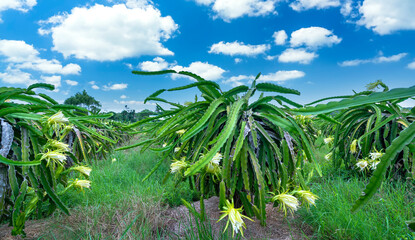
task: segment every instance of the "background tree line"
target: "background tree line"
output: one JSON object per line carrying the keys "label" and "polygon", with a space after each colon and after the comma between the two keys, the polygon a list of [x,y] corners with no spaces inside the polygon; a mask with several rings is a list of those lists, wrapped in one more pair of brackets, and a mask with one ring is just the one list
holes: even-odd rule
{"label": "background tree line", "polygon": [[[79,92],[65,100],[63,104],[78,106],[83,107],[95,113],[100,112],[102,106],[98,100],[91,96],[84,90],[81,92]],[[125,109],[120,112],[109,111],[114,115],[109,119],[122,122],[135,122],[143,119],[148,117],[152,115],[157,115],[160,107],[158,105],[156,111],[152,111],[147,109],[137,112],[133,109],[131,109],[125,104]]]}

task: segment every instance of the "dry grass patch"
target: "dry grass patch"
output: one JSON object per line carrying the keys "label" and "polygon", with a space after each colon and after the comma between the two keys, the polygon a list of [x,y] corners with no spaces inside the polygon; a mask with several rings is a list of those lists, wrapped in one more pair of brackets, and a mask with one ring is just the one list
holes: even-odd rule
{"label": "dry grass patch", "polygon": [[[26,227],[27,239],[117,239],[180,239],[196,239],[201,237],[197,232],[196,223],[189,214],[188,209],[184,206],[177,207],[168,209],[158,202],[129,199],[122,202],[117,206],[108,205],[96,207],[91,206],[85,207],[79,207],[72,209],[71,216],[57,215],[52,218],[41,220],[28,221]],[[273,240],[307,239],[313,234],[308,227],[300,227],[293,222],[295,216],[284,217],[282,213],[268,204],[267,209],[267,227],[261,227],[258,220],[254,218],[255,222],[246,221],[247,228],[244,232],[246,239],[268,239]],[[206,228],[208,232],[204,237],[209,236],[209,239],[230,239],[224,236],[223,231],[226,221],[216,223],[221,214],[218,208],[218,197],[213,197],[205,201],[206,213],[209,220],[205,225],[210,225]],[[23,239],[20,237],[14,237],[10,236],[11,228],[3,225],[0,229],[0,239],[10,240]],[[199,202],[194,202],[195,208],[199,211]],[[226,234],[230,235],[231,226]]]}
{"label": "dry grass patch", "polygon": [[[43,220],[31,221],[27,222],[26,227],[27,239],[118,239],[151,239],[166,227],[166,223],[163,217],[166,210],[159,202],[145,201],[138,199],[130,199],[119,203],[117,206],[103,205],[97,207],[91,206],[73,208],[70,216],[60,215]],[[0,239],[23,239],[20,237],[11,237],[11,228],[5,225],[0,228]]]}
{"label": "dry grass patch", "polygon": [[[260,226],[260,221],[254,217],[255,222],[244,220],[247,227],[244,231],[244,236],[249,239],[289,240],[294,239],[307,239],[313,234],[310,228],[306,226],[301,227],[295,224],[293,220],[297,216],[289,216],[285,217],[283,213],[279,211],[270,204],[268,204],[266,208],[267,216],[267,226],[265,227]],[[167,227],[165,230],[171,234],[168,234],[178,239],[188,239],[189,233],[188,231],[194,231],[196,223],[193,219],[191,226],[189,220],[193,217],[190,217],[188,209],[184,206],[168,209],[165,218],[167,223]],[[219,208],[218,210],[219,201],[219,197],[213,197],[204,201],[207,217],[210,221],[206,224],[210,224],[212,232],[212,239],[223,239],[223,232],[227,218],[218,223],[217,221],[221,215]],[[197,211],[200,211],[200,207],[199,202],[195,202],[194,206]],[[228,231],[231,231],[231,225]]]}

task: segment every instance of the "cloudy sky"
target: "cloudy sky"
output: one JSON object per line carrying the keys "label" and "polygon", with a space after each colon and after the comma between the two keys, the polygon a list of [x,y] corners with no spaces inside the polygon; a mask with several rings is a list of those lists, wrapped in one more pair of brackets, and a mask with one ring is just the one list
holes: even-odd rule
{"label": "cloudy sky", "polygon": [[[262,72],[261,81],[274,83],[299,90],[302,94],[291,99],[304,103],[328,96],[351,94],[352,90],[362,91],[367,83],[380,79],[392,88],[415,86],[415,0],[409,0],[152,0],[0,0],[0,86],[24,87],[33,83],[42,82],[54,84],[58,89],[47,94],[61,101],[84,89],[102,103],[104,110],[122,110],[126,104],[131,109],[141,110],[145,108],[153,109],[154,105],[143,105],[143,99],[160,88],[176,87],[191,83],[190,79],[174,75],[149,77],[130,74],[132,69],[152,71],[166,69],[184,70],[194,72],[209,80],[218,82],[225,90],[243,84],[249,84],[257,73]],[[161,95],[174,102],[183,102],[194,98],[195,91],[188,90]]]}

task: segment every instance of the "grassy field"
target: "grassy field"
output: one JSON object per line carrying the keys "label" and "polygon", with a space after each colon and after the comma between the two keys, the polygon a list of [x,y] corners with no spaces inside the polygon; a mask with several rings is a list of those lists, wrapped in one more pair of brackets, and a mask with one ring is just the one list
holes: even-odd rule
{"label": "grassy field", "polygon": [[[357,172],[353,173],[342,168],[334,169],[331,162],[325,160],[324,155],[329,151],[324,144],[317,152],[318,158],[323,171],[323,177],[314,176],[310,181],[310,187],[313,193],[320,197],[315,206],[308,211],[304,208],[298,211],[300,224],[306,224],[312,227],[315,239],[415,239],[415,234],[410,232],[405,223],[405,221],[415,216],[415,187],[414,182],[387,181],[383,183],[380,189],[372,200],[365,206],[354,213],[350,211],[354,203],[360,195],[368,181],[368,177],[363,177]],[[322,139],[318,139],[316,146],[322,145]]]}
{"label": "grassy field", "polygon": [[[98,162],[92,166],[91,176],[92,184],[91,189],[82,194],[72,191],[66,192],[62,199],[71,209],[71,216],[67,216],[57,213],[48,220],[51,224],[39,239],[62,239],[62,235],[67,239],[149,239],[176,238],[174,234],[165,232],[166,225],[163,216],[167,208],[180,205],[182,198],[189,202],[197,200],[197,193],[191,191],[186,183],[176,185],[172,176],[163,185],[162,181],[170,165],[166,161],[149,179],[142,183],[142,179],[148,174],[160,157],[156,154],[148,151],[141,154],[137,149],[115,153],[111,158]],[[185,239],[207,239],[212,238],[212,227],[196,221],[184,235]],[[230,239],[230,231],[223,235],[221,239]]]}
{"label": "grassy field", "polygon": [[[158,231],[163,227],[163,221],[161,215],[167,206],[180,204],[180,197],[192,201],[192,193],[185,184],[174,188],[173,181],[168,181],[164,186],[161,182],[168,168],[167,164],[162,166],[155,172],[153,176],[144,183],[140,182],[153,167],[155,163],[159,158],[156,154],[149,152],[141,154],[137,151],[132,151],[117,152],[111,158],[98,162],[92,166],[93,170],[91,174],[92,185],[90,190],[86,190],[84,194],[79,194],[75,192],[67,192],[62,199],[72,210],[72,215],[68,217],[58,214],[53,217],[59,223],[51,231],[44,234],[43,238],[48,239],[55,235],[65,236],[69,239],[119,239],[126,236],[139,239],[148,239],[158,235]],[[112,161],[115,157],[116,161]]]}
{"label": "grassy field", "polygon": [[342,176],[332,176],[323,178],[313,183],[311,187],[314,193],[320,197],[316,207],[308,211],[301,209],[299,213],[303,222],[308,224],[314,228],[314,236],[318,239],[401,239],[405,237],[412,239],[415,235],[411,236],[409,231],[406,226],[405,221],[411,218],[415,214],[414,206],[414,190],[413,186],[401,182],[384,184],[376,196],[372,199],[368,205],[359,210],[355,214],[350,212],[352,205],[361,193],[365,183],[356,178],[349,178]]}
{"label": "grassy field", "polygon": [[[142,179],[153,167],[159,158],[157,154],[148,151],[143,153],[135,149],[116,153],[110,158],[96,163],[91,174],[92,187],[83,194],[68,191],[62,199],[72,210],[72,215],[68,217],[57,213],[50,218],[51,227],[45,230],[40,239],[61,239],[62,235],[67,239],[156,239],[164,237],[176,237],[172,235],[165,235],[165,220],[163,216],[168,207],[180,205],[180,198],[190,201],[197,199],[197,194],[190,190],[186,183],[176,186],[173,178],[169,178],[165,184],[161,183],[169,167],[168,161],[162,165],[146,182],[142,183]],[[333,170],[329,162],[325,161],[323,157],[325,150],[323,146],[319,155],[324,174],[322,178],[313,175],[310,181],[311,190],[321,198],[317,202],[317,207],[313,207],[309,210],[303,208],[298,211],[296,220],[299,225],[304,224],[312,228],[314,233],[311,239],[414,239],[414,235],[406,228],[405,221],[409,219],[415,215],[415,196],[413,183],[392,182],[384,184],[374,199],[366,206],[355,213],[350,212],[351,206],[363,189],[365,182],[358,174],[354,175],[341,170]],[[198,223],[186,234],[186,239],[213,239],[211,226]],[[229,230],[222,238],[231,239]]]}

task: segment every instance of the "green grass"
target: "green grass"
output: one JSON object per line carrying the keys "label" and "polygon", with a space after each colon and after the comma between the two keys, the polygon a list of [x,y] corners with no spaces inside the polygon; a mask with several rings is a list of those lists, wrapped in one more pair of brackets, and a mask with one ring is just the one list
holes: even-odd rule
{"label": "green grass", "polygon": [[[93,170],[90,179],[92,181],[91,190],[84,193],[86,194],[80,194],[76,192],[70,192],[63,197],[65,203],[71,207],[81,205],[94,205],[105,204],[116,205],[127,197],[140,197],[143,201],[154,200],[161,200],[171,206],[181,205],[179,196],[187,200],[191,200],[195,197],[192,191],[188,188],[188,184],[181,184],[176,187],[172,176],[165,184],[161,183],[169,169],[168,161],[164,162],[156,172],[148,179],[143,184],[142,180],[151,170],[161,157],[156,154],[148,151],[141,154],[136,150],[129,151],[117,152],[110,159],[103,161],[99,161],[91,167]],[[116,161],[112,162],[113,157]]]}
{"label": "green grass", "polygon": [[[164,235],[165,221],[162,217],[164,211],[167,207],[181,205],[181,197],[190,202],[197,199],[197,194],[190,190],[187,183],[182,183],[176,186],[174,177],[170,177],[164,185],[162,182],[170,164],[167,160],[145,183],[140,182],[155,165],[160,158],[157,154],[147,151],[141,154],[135,149],[117,152],[112,156],[118,160],[113,163],[110,159],[97,162],[92,166],[93,170],[91,174],[92,187],[83,194],[72,191],[68,191],[62,198],[71,209],[72,215],[68,217],[56,213],[50,220],[56,222],[53,228],[46,230],[42,239],[70,239],[159,239]],[[415,193],[413,183],[393,182],[384,183],[379,191],[369,204],[355,213],[350,212],[351,207],[364,188],[366,180],[357,174],[351,173],[343,169],[333,169],[331,163],[323,159],[327,149],[324,145],[317,153],[324,175],[321,179],[316,173],[310,179],[311,191],[321,198],[316,202],[317,206],[310,209],[302,208],[298,211],[297,225],[305,224],[311,227],[314,232],[313,239],[406,239],[414,239],[414,235],[406,228],[405,221],[415,216]],[[213,239],[212,226],[196,221],[181,239]],[[220,239],[232,239],[229,229],[226,235],[222,235]],[[167,237],[178,238],[170,233]],[[312,169],[307,165],[308,170]]]}
{"label": "green grass", "polygon": [[314,176],[311,181],[310,187],[312,192],[321,197],[316,203],[316,207],[312,207],[309,212],[306,208],[299,209],[300,221],[302,224],[306,224],[312,227],[314,231],[314,238],[321,239],[414,239],[415,235],[408,230],[405,221],[410,219],[415,216],[415,188],[414,183],[409,181],[405,182],[390,181],[383,183],[381,188],[372,200],[365,206],[354,213],[350,211],[353,204],[358,198],[363,190],[368,179],[359,175],[341,168],[337,169],[333,169],[331,162],[324,160],[324,154],[328,149],[323,146],[318,154],[324,174],[322,178]]}
{"label": "green grass", "polygon": [[[138,150],[133,150],[117,152],[109,159],[96,162],[92,167],[90,179],[92,181],[91,188],[83,193],[79,193],[75,191],[68,191],[62,197],[63,202],[72,209],[70,218],[57,213],[53,217],[57,224],[51,230],[46,232],[42,238],[47,239],[53,239],[57,236],[64,236],[68,239],[118,239],[124,236],[134,239],[142,239],[157,238],[161,233],[163,226],[162,212],[169,206],[181,205],[181,197],[188,201],[192,201],[198,196],[191,191],[186,183],[176,185],[173,177],[169,178],[164,185],[162,181],[169,167],[168,160],[148,179],[142,184],[142,179],[148,174],[160,158],[157,154],[148,151],[141,154]],[[112,162],[111,158],[116,158],[116,162]]]}
{"label": "green grass", "polygon": [[360,180],[355,178],[349,179],[345,179],[341,177],[327,178],[315,183],[311,187],[312,191],[320,197],[316,205],[308,211],[302,208],[299,212],[303,222],[312,226],[317,239],[399,239],[411,233],[406,226],[405,221],[413,217],[415,213],[413,187],[403,183],[394,183],[384,184],[375,197],[366,206],[354,213],[351,213],[350,209],[363,190],[365,184]]}

